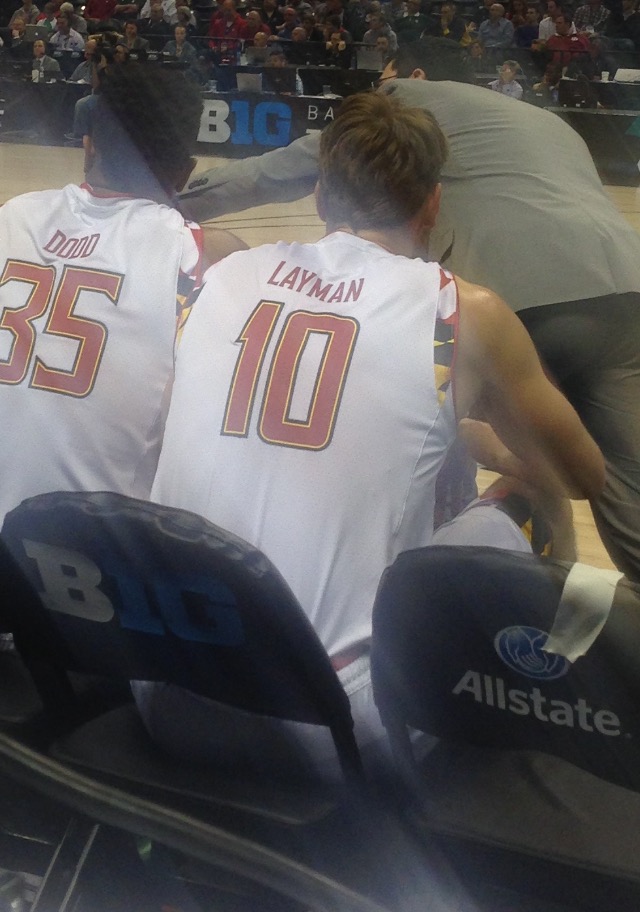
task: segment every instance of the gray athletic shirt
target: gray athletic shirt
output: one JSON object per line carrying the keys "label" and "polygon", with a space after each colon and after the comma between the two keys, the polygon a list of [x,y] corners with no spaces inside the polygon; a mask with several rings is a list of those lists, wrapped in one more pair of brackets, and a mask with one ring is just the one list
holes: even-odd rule
{"label": "gray athletic shirt", "polygon": [[[602,186],[588,149],[577,133],[554,114],[477,87],[457,83],[402,79],[387,83],[387,90],[407,104],[431,110],[449,140],[450,154],[442,176],[443,192],[439,217],[431,238],[430,255],[464,278],[491,288],[505,299],[513,310],[631,291],[640,291],[640,238],[615,208]],[[183,201],[190,216],[202,220],[268,202],[289,201],[312,191],[317,175],[319,133],[311,133],[287,147],[210,171],[192,181]]]}

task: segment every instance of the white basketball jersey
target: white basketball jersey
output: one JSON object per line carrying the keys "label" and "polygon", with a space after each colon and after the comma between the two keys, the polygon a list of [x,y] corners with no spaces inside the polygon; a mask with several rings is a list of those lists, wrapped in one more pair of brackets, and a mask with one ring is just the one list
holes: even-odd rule
{"label": "white basketball jersey", "polygon": [[70,185],[61,190],[30,193],[11,200],[0,209],[0,413],[3,430],[0,441],[0,518],[26,497],[53,490],[109,490],[147,498],[157,461],[168,396],[164,391],[172,377],[176,316],[176,295],[189,293],[200,260],[199,229],[191,230],[177,211],[144,199],[94,193],[90,188]]}
{"label": "white basketball jersey", "polygon": [[331,655],[370,636],[372,604],[381,573],[400,551],[428,544],[432,536],[435,478],[456,429],[448,366],[453,356],[457,318],[457,290],[452,277],[437,265],[393,255],[377,245],[345,233],[336,233],[313,245],[272,245],[234,254],[210,269],[188,321],[178,350],[175,385],[153,495],[154,500],[195,511],[261,548],[276,565],[300,601]]}

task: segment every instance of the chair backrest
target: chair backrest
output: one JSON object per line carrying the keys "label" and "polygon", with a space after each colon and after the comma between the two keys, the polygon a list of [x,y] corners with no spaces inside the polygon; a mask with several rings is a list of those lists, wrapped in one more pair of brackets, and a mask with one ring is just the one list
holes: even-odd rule
{"label": "chair backrest", "polygon": [[344,771],[359,771],[359,756],[355,741],[349,703],[323,646],[290,589],[265,555],[239,538],[191,513],[108,493],[75,493],[57,492],[28,499],[6,517],[1,534],[11,554],[41,598],[15,605],[13,621],[17,641],[27,645],[26,654],[40,661],[53,660],[70,670],[125,680],[165,681],[251,712],[330,727]]}
{"label": "chair backrest", "polygon": [[403,553],[384,574],[378,590],[373,617],[372,672],[375,699],[394,746],[405,762],[410,755],[407,726],[453,741],[472,743],[500,749],[531,749],[553,754],[619,785],[640,790],[640,589],[623,580],[615,588],[615,597],[605,625],[587,653],[572,663],[543,649],[552,628],[570,564],[490,548],[432,547]]}

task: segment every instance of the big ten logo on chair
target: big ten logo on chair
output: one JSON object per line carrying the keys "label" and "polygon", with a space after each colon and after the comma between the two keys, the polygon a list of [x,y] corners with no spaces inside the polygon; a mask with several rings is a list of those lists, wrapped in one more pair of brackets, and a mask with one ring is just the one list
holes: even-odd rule
{"label": "big ten logo on chair", "polygon": [[333,119],[336,102],[319,98],[313,101],[294,97],[287,99],[256,101],[250,98],[237,98],[229,102],[218,98],[205,101],[197,142],[221,144],[228,143],[236,146],[281,147],[312,129],[320,129]]}
{"label": "big ten logo on chair", "polygon": [[111,623],[117,613],[119,627],[151,635],[164,636],[168,631],[180,639],[223,646],[240,646],[244,641],[244,632],[234,593],[220,579],[191,572],[171,576],[160,570],[160,564],[143,578],[107,547],[99,556],[100,566],[86,555],[74,550],[23,538],[25,553],[37,566],[40,583],[38,589],[43,602],[49,610],[99,623]]}

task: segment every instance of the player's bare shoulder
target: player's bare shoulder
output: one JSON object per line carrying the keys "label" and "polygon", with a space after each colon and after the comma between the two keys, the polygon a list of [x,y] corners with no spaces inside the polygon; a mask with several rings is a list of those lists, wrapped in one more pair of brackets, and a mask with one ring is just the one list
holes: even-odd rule
{"label": "player's bare shoulder", "polygon": [[468,282],[458,276],[454,276],[458,290],[459,312],[459,350],[463,357],[476,366],[482,366],[482,362],[493,353],[496,347],[500,345],[502,333],[513,329],[517,320],[506,304],[496,293],[485,287]]}
{"label": "player's bare shoulder", "polygon": [[480,391],[502,374],[525,369],[525,365],[533,355],[533,347],[528,342],[525,331],[520,322],[501,297],[489,289],[466,281],[456,276],[459,303],[458,366],[457,405],[460,418],[465,415]]}
{"label": "player's bare shoulder", "polygon": [[239,251],[249,249],[249,245],[239,237],[227,230],[215,228],[211,226],[206,225],[202,227],[203,233],[203,249],[205,266],[215,264],[230,254]]}
{"label": "player's bare shoulder", "polygon": [[504,319],[504,311],[509,309],[501,297],[486,287],[469,282],[456,275],[455,280],[458,288],[460,311],[461,316],[470,326],[482,328],[486,321],[491,321]]}

